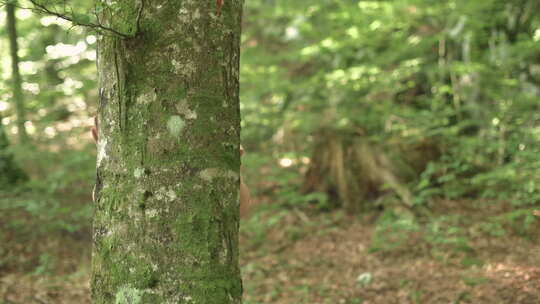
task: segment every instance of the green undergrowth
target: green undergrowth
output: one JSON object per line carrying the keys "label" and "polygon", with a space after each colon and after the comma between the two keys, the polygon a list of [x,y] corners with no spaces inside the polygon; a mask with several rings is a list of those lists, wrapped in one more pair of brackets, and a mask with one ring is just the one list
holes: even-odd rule
{"label": "green undergrowth", "polygon": [[[91,193],[93,185],[95,156],[91,152],[83,153],[79,150],[64,150],[60,153],[44,150],[39,153],[21,150],[13,150],[19,164],[23,164],[23,169],[30,176],[29,180],[0,193],[0,243],[4,244],[0,247],[0,271],[12,269],[22,270],[37,274],[43,274],[53,272],[61,263],[66,248],[64,243],[81,240],[90,242],[90,234],[92,211]],[[26,246],[19,246],[22,242]]]}

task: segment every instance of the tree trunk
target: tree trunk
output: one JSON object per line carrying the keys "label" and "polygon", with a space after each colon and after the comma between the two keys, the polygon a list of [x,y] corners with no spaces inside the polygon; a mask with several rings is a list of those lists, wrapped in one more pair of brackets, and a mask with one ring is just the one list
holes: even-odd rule
{"label": "tree trunk", "polygon": [[100,93],[99,114],[99,130],[92,272],[92,303],[199,303],[212,304],[241,303],[242,286],[238,262],[239,205],[238,200],[240,157],[239,64],[239,48],[243,0],[226,0],[222,8],[215,6],[222,1],[131,1],[124,1],[118,11],[134,13],[126,22],[136,20],[138,31],[134,38],[123,39],[104,35],[98,40],[98,64]]}
{"label": "tree trunk", "polygon": [[28,142],[28,136],[24,125],[26,118],[22,89],[22,82],[19,70],[19,63],[16,25],[15,6],[14,2],[6,2],[6,9],[7,15],[6,24],[10,46],[10,51],[12,71],[12,79],[11,79],[13,94],[13,99],[15,104],[17,116],[17,122],[19,141],[24,144]]}

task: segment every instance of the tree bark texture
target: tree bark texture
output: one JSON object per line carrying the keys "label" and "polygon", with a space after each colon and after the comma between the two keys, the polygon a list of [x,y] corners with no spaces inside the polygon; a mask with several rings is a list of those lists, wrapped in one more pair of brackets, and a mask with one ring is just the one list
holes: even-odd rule
{"label": "tree bark texture", "polygon": [[239,52],[243,0],[227,0],[222,7],[216,9],[216,0],[161,0],[145,1],[125,0],[118,4],[125,18],[117,18],[108,24],[128,31],[138,27],[136,37],[125,39],[102,35],[98,41],[99,109],[97,175],[92,264],[92,299],[94,304],[111,303],[191,303],[212,304],[241,303],[242,287],[238,262],[238,243],[239,211],[238,198],[240,161]]}
{"label": "tree bark texture", "polygon": [[19,140],[22,143],[28,143],[28,136],[24,124],[25,124],[26,116],[24,104],[24,99],[22,91],[22,82],[19,69],[19,64],[17,36],[15,9],[15,5],[12,1],[5,4],[6,8],[6,25],[10,47],[10,52],[12,72],[12,77],[11,81],[13,93],[13,100],[15,105],[17,117],[17,125]]}

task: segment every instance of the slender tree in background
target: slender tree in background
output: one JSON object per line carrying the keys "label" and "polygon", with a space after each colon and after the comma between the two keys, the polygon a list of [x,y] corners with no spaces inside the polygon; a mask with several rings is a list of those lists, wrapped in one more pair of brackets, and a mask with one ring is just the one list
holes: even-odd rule
{"label": "slender tree in background", "polygon": [[239,220],[238,199],[240,159],[239,154],[240,119],[239,104],[239,49],[243,0],[213,1],[129,1],[123,2],[117,11],[125,15],[107,20],[105,13],[100,21],[123,32],[134,30],[133,38],[103,35],[98,42],[98,64],[100,93],[97,180],[95,195],[94,240],[91,289],[93,303],[241,303],[242,286],[238,262],[238,234]]}
{"label": "slender tree in background", "polygon": [[11,81],[13,94],[12,94],[16,109],[17,117],[17,124],[19,139],[21,143],[28,143],[28,136],[24,125],[25,121],[25,114],[24,99],[22,91],[22,82],[19,70],[19,64],[16,23],[15,9],[15,5],[12,1],[5,4],[7,14],[6,23],[10,47],[10,51],[12,71],[12,77]]}

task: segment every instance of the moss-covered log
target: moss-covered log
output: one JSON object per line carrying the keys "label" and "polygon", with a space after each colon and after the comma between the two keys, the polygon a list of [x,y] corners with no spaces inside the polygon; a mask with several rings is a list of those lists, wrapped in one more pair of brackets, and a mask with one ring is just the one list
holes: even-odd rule
{"label": "moss-covered log", "polygon": [[239,106],[239,52],[242,0],[227,0],[220,8],[221,1],[165,1],[131,1],[114,2],[123,16],[108,21],[105,13],[102,21],[122,32],[137,32],[132,39],[102,36],[98,43],[99,96],[99,130],[92,272],[92,303],[199,303],[212,304],[241,303],[242,287],[238,262],[238,236],[239,214],[238,198],[240,161],[239,150],[240,121]]}

